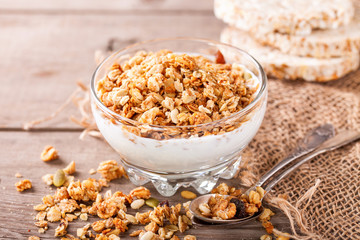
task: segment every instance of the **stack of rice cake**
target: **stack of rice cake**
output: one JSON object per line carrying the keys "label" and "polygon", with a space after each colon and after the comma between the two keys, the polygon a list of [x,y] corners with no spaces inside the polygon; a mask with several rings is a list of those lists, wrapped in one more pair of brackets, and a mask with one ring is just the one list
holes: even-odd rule
{"label": "stack of rice cake", "polygon": [[309,81],[317,81],[322,82],[337,79],[358,68],[360,59],[360,9],[354,6],[352,0],[232,0],[215,0],[214,7],[215,15],[230,25],[221,34],[221,41],[238,47],[250,53],[261,63],[268,75],[278,78],[293,79],[303,79]]}

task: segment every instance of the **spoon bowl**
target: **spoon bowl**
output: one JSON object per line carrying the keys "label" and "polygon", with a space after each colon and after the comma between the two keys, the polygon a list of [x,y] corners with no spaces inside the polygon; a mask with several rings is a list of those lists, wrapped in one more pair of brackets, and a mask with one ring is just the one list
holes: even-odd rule
{"label": "spoon bowl", "polygon": [[[243,222],[249,221],[258,217],[261,213],[263,209],[262,206],[259,210],[259,211],[252,215],[248,216],[244,218],[237,218],[225,220],[221,219],[214,219],[203,216],[199,210],[199,205],[203,203],[207,203],[211,197],[217,195],[215,194],[208,194],[200,196],[192,201],[189,207],[190,212],[195,216],[197,220],[200,220],[207,223],[216,224],[222,224],[227,223],[227,224]],[[223,195],[224,197],[228,197],[230,195]]]}

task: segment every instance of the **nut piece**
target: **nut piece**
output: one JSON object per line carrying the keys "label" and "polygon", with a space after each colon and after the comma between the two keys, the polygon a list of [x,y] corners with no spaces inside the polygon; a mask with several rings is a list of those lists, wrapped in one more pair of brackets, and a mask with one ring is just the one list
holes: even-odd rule
{"label": "nut piece", "polygon": [[66,179],[66,177],[64,171],[62,169],[58,169],[55,174],[53,178],[53,182],[54,186],[59,187],[60,187],[65,183]]}
{"label": "nut piece", "polygon": [[225,64],[226,62],[224,57],[220,50],[218,50],[215,55],[216,60],[214,61],[218,64]]}
{"label": "nut piece", "polygon": [[143,199],[136,199],[138,200],[134,200],[131,204],[131,208],[134,209],[139,209],[145,204],[145,200]]}
{"label": "nut piece", "polygon": [[155,208],[159,205],[159,200],[156,199],[151,197],[145,201],[145,204],[150,207]]}
{"label": "nut piece", "polygon": [[76,169],[75,162],[73,161],[69,163],[63,170],[66,174],[70,175],[74,173],[75,173]]}
{"label": "nut piece", "polygon": [[198,196],[196,194],[190,191],[182,191],[181,194],[182,197],[186,199],[194,199]]}
{"label": "nut piece", "polygon": [[46,146],[41,154],[41,160],[45,161],[45,162],[54,160],[58,158],[58,152],[53,146],[49,145],[47,146]]}
{"label": "nut piece", "polygon": [[20,181],[16,183],[15,184],[16,190],[19,192],[21,192],[27,189],[31,189],[32,187],[31,181],[27,179],[25,179]]}
{"label": "nut piece", "polygon": [[154,234],[153,232],[149,231],[142,235],[140,239],[141,240],[151,240],[153,238]]}

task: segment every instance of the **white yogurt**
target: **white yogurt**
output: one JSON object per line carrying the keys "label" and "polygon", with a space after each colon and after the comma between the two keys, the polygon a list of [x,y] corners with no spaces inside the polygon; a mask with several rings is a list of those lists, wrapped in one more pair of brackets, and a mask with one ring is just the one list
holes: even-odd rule
{"label": "white yogurt", "polygon": [[[265,113],[267,93],[265,91],[260,105],[248,115],[249,119],[236,129],[232,131],[217,135],[212,135],[179,139],[157,140],[138,136],[129,132],[120,125],[113,124],[107,119],[103,117],[100,110],[96,109],[95,104],[92,104],[93,113],[99,129],[108,142],[120,155],[127,163],[156,172],[170,172],[174,173],[196,171],[209,168],[235,157],[249,143],[256,133],[260,126]],[[252,74],[255,80],[252,84],[258,84],[256,77]]]}

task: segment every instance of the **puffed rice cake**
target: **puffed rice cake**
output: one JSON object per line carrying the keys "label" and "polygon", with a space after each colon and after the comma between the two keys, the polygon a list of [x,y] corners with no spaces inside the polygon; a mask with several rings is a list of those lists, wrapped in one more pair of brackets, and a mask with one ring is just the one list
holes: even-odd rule
{"label": "puffed rice cake", "polygon": [[252,38],[248,33],[229,26],[223,30],[221,34],[221,41],[235,46],[246,51],[261,63],[268,75],[274,77],[282,79],[282,78],[289,79],[303,79],[307,81],[314,81],[323,82],[337,79],[358,68],[359,64],[359,53],[353,53],[347,56],[322,59],[296,56],[283,53],[278,50],[271,47],[264,46]]}
{"label": "puffed rice cake", "polygon": [[252,36],[259,42],[265,45],[274,47],[284,53],[293,55],[320,58],[327,58],[345,56],[360,52],[360,7],[357,7],[355,17],[348,25],[342,26],[337,29],[315,30],[309,35],[305,36],[297,35],[291,35],[275,32],[264,34],[253,33]]}
{"label": "puffed rice cake", "polygon": [[350,22],[354,15],[354,7],[351,0],[275,0],[214,0],[214,12],[217,17],[230,25],[246,31],[261,33],[277,32],[289,34],[303,35],[307,35],[311,33],[313,29],[332,29],[337,28],[342,25],[346,25]]}

